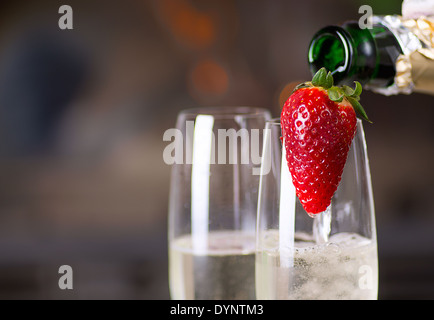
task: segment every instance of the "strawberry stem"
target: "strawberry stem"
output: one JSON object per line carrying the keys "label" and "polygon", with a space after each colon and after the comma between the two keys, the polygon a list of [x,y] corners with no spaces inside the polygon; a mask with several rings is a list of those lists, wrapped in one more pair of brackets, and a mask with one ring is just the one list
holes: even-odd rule
{"label": "strawberry stem", "polygon": [[355,88],[353,89],[350,87],[345,85],[343,86],[334,86],[334,82],[332,74],[323,67],[314,75],[311,82],[306,82],[301,84],[296,87],[294,91],[302,88],[315,86],[316,87],[321,87],[327,90],[328,95],[331,100],[337,102],[342,102],[344,98],[350,103],[356,112],[359,117],[371,123],[363,107],[359,102],[362,91],[362,87],[359,82],[355,81]]}

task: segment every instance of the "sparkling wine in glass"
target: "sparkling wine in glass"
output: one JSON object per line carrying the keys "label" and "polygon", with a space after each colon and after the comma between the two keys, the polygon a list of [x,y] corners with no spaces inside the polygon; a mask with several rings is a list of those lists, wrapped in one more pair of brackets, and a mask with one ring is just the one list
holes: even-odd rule
{"label": "sparkling wine in glass", "polygon": [[259,192],[256,243],[256,299],[291,299],[297,300],[320,299],[377,299],[378,287],[378,266],[376,232],[374,206],[366,143],[362,123],[358,120],[356,134],[351,146],[340,184],[327,210],[311,218],[303,208],[296,195],[286,160],[285,151],[282,147],[280,118],[267,122],[264,137],[264,149],[263,166],[268,169],[261,175]]}
{"label": "sparkling wine in glass", "polygon": [[178,116],[175,134],[183,139],[173,150],[179,156],[172,166],[169,206],[169,226],[168,230],[169,248],[169,280],[171,299],[255,299],[255,230],[259,179],[264,127],[267,120],[271,118],[267,109],[244,107],[209,107],[182,111]]}

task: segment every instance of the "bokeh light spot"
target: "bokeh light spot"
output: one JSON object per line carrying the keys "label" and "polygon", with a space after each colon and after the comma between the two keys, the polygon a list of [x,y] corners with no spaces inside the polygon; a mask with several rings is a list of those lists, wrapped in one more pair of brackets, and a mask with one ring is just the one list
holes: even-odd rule
{"label": "bokeh light spot", "polygon": [[220,64],[216,61],[212,59],[203,59],[198,62],[193,68],[190,75],[190,94],[194,97],[198,94],[205,97],[212,97],[221,96],[225,94],[228,90],[229,86],[229,78],[227,70]]}

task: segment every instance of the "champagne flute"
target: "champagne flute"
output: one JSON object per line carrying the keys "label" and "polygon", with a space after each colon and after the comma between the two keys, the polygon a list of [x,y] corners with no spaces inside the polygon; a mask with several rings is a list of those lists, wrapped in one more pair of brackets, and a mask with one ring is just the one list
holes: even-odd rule
{"label": "champagne flute", "polygon": [[374,205],[366,143],[362,123],[358,120],[356,134],[351,146],[340,184],[328,209],[314,218],[308,215],[297,198],[285,157],[285,148],[282,148],[280,119],[274,119],[266,123],[263,161],[262,165],[270,170],[261,175],[258,199],[258,209],[256,241],[256,294],[258,299],[377,299],[378,291],[378,262]]}
{"label": "champagne flute", "polygon": [[266,109],[246,107],[208,107],[181,111],[177,120],[176,135],[183,138],[172,150],[178,151],[177,158],[172,167],[169,206],[168,236],[169,244],[169,280],[171,299],[255,299],[255,232],[258,190],[263,134],[266,121],[270,119],[270,114]]}

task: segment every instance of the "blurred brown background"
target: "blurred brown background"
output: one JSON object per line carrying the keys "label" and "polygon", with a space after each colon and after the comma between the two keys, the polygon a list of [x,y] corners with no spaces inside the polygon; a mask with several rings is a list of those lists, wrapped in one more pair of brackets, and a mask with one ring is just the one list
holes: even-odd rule
{"label": "blurred brown background", "polygon": [[[401,0],[333,0],[203,0],[41,1],[16,1],[0,5],[0,299],[168,299],[166,222],[170,167],[163,162],[163,131],[174,126],[177,113],[184,108],[207,105],[249,105],[269,108],[276,117],[292,82],[310,78],[306,61],[308,44],[313,34],[323,26],[358,18],[358,7],[363,4],[372,5],[375,14],[400,14]],[[366,92],[363,97],[363,103],[374,125],[365,124],[376,205],[380,266],[380,299],[434,299],[434,97],[423,95],[388,97]],[[74,289],[62,291],[58,286],[58,267],[65,263],[74,269]],[[73,8],[73,30],[60,30],[58,9],[64,3]]]}

